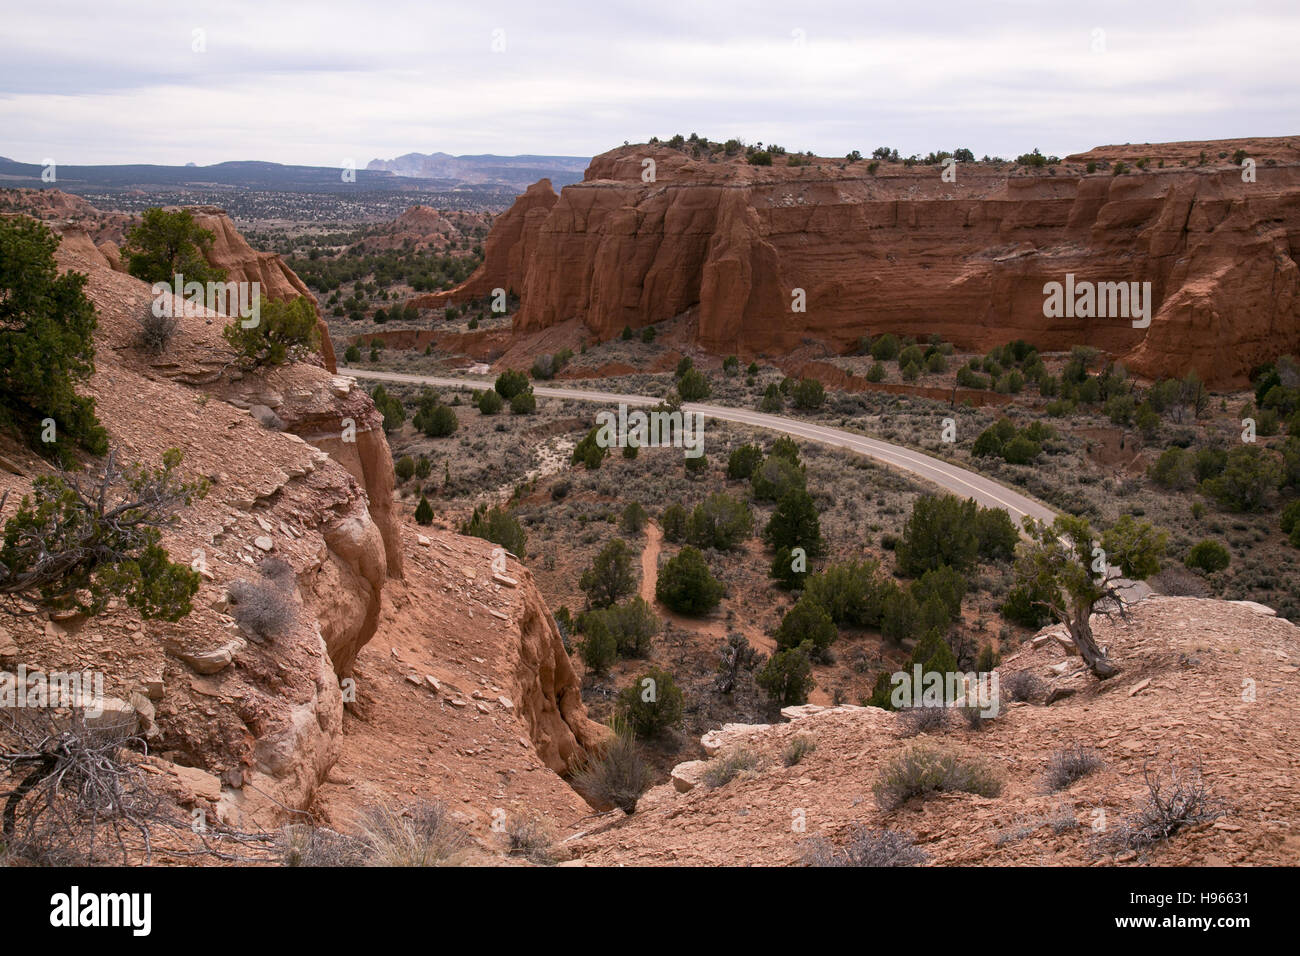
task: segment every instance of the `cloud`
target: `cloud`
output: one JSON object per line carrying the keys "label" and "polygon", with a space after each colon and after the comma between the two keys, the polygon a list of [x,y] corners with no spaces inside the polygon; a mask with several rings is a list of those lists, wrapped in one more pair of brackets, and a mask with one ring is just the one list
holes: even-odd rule
{"label": "cloud", "polygon": [[1300,33],[1300,13],[1281,3],[1221,5],[1189,0],[1135,5],[1103,2],[1046,9],[1039,3],[820,4],[659,2],[606,4],[497,2],[440,6],[395,0],[378,8],[356,3],[134,3],[130,15],[105,20],[103,3],[73,2],[56,6],[33,4],[7,11],[0,55],[0,154],[29,161],[53,155],[63,162],[214,162],[239,158],[328,165],[416,151],[593,154],[623,142],[695,131],[715,139],[736,136],[834,155],[887,143],[907,153],[964,145],[981,154],[1015,155],[1034,146],[1059,155],[1106,143],[1295,133],[1292,37]]}

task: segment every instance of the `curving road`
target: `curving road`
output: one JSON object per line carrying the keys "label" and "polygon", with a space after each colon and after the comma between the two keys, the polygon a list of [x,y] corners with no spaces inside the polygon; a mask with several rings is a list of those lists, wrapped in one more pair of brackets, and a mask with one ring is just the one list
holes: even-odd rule
{"label": "curving road", "polygon": [[[974,500],[984,507],[997,507],[1008,512],[1018,528],[1024,515],[1051,522],[1057,513],[1047,506],[981,475],[908,448],[839,429],[749,410],[698,403],[684,403],[683,410],[700,413],[706,417],[764,428],[861,454],[924,479],[951,493]],[[389,382],[447,387],[469,387],[491,388],[494,380],[415,375],[347,367],[338,374]],[[636,395],[558,387],[534,385],[534,392],[540,397],[552,397],[606,404],[625,403],[628,407],[657,405],[662,399]]]}
{"label": "curving road", "polygon": [[[839,429],[749,410],[698,403],[683,403],[683,410],[700,413],[706,417],[764,428],[862,454],[897,469],[908,472],[958,496],[973,499],[983,507],[994,507],[1006,510],[1019,529],[1024,516],[1050,522],[1058,514],[1052,508],[981,475],[908,448]],[[339,374],[389,382],[447,387],[493,387],[494,379],[423,376],[347,367]],[[562,398],[605,404],[623,403],[629,406],[652,406],[661,402],[659,398],[599,391],[534,385],[537,396]],[[1118,568],[1108,566],[1107,577],[1115,579],[1126,603],[1135,603],[1154,593],[1146,582],[1125,580]]]}
{"label": "curving road", "polygon": [[[1051,522],[1058,513],[1045,505],[979,474],[908,448],[839,429],[749,410],[698,403],[684,403],[683,410],[700,413],[706,417],[764,428],[862,454],[897,469],[908,472],[958,496],[973,499],[983,507],[994,507],[1006,510],[1019,529],[1024,516]],[[341,374],[382,381],[443,387],[493,387],[493,379],[422,376],[347,367]],[[623,403],[629,406],[652,406],[661,402],[659,398],[599,391],[534,385],[537,396],[562,398],[605,404]],[[1116,580],[1126,603],[1135,603],[1153,592],[1145,582],[1124,580],[1118,568],[1108,566],[1107,576]]]}

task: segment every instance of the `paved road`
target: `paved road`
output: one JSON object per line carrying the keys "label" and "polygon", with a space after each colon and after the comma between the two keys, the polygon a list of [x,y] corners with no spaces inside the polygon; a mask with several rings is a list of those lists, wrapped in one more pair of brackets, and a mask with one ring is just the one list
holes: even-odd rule
{"label": "paved road", "polygon": [[[685,403],[682,409],[700,413],[707,417],[764,428],[862,454],[895,468],[908,472],[960,497],[973,499],[984,507],[996,507],[1007,511],[1019,529],[1025,515],[1050,522],[1058,512],[1041,503],[974,472],[904,447],[839,429],[749,410],[698,403]],[[486,378],[421,376],[346,367],[339,373],[365,379],[443,387],[492,387],[494,379]],[[625,403],[628,407],[657,405],[662,399],[592,390],[534,385],[536,395],[605,404]],[[1126,603],[1135,603],[1153,593],[1149,585],[1124,579],[1119,569],[1109,566],[1107,576],[1116,580]]]}
{"label": "paved road", "polygon": [[[685,403],[682,409],[700,413],[707,417],[759,427],[855,452],[915,475],[961,497],[973,499],[984,506],[1005,509],[1019,528],[1023,516],[1050,521],[1057,515],[1054,509],[978,474],[908,448],[846,431],[785,417],[736,408],[697,403]],[[340,370],[340,374],[383,381],[444,387],[492,387],[493,379],[422,376],[348,367]],[[643,396],[559,387],[534,385],[534,392],[540,397],[552,397],[606,404],[624,403],[630,407],[657,405],[661,399]]]}

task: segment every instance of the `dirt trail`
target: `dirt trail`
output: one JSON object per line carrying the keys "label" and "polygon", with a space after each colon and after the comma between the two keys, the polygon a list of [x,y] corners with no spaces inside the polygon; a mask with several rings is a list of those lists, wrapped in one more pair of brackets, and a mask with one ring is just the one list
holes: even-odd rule
{"label": "dirt trail", "polygon": [[662,539],[662,531],[657,525],[651,522],[645,526],[646,543],[641,558],[641,564],[642,576],[639,594],[641,598],[653,606],[656,600],[655,593],[657,582],[658,559],[661,551]]}

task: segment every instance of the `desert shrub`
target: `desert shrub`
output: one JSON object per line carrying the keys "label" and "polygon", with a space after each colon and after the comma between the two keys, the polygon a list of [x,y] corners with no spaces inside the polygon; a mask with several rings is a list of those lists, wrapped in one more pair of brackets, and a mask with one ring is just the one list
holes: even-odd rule
{"label": "desert shrub", "polygon": [[696,402],[708,397],[711,391],[710,385],[706,376],[699,369],[690,368],[677,380],[677,391],[682,400],[686,402]]}
{"label": "desert shrub", "polygon": [[623,604],[589,611],[580,616],[580,628],[590,636],[595,628],[613,637],[616,654],[623,657],[647,657],[652,640],[659,630],[659,621],[647,602],[638,596]]}
{"label": "desert shrub", "polygon": [[616,712],[636,737],[643,739],[655,737],[680,724],[684,707],[684,696],[671,674],[661,668],[653,667],[635,679],[633,684],[621,691],[616,702]]}
{"label": "desert shrub", "polygon": [[870,830],[860,827],[855,827],[845,848],[837,848],[821,837],[809,841],[803,855],[803,862],[810,867],[890,867],[923,865],[929,857],[916,846],[911,835],[890,829]]}
{"label": "desert shrub", "polygon": [[383,417],[382,426],[385,432],[391,432],[399,429],[406,419],[406,408],[399,398],[388,393],[383,385],[378,385],[371,396],[376,408]]}
{"label": "desert shrub", "polygon": [[1055,751],[1049,759],[1046,774],[1046,785],[1048,790],[1053,792],[1065,789],[1078,780],[1104,767],[1104,761],[1098,751],[1077,743],[1069,747]]}
{"label": "desert shrub", "polygon": [[94,398],[76,394],[76,386],[94,374],[94,333],[97,323],[94,305],[83,294],[86,277],[70,270],[60,276],[53,255],[61,239],[37,221],[21,217],[0,217],[0,427],[16,427],[33,447],[45,454],[53,450],[70,463],[70,451],[58,442],[44,443],[44,419],[54,419],[57,434],[97,456],[107,451],[107,434],[96,418]]}
{"label": "desert shrub", "polygon": [[899,735],[903,737],[913,737],[921,733],[935,733],[943,730],[947,723],[948,711],[946,707],[928,706],[913,706],[899,709],[897,725]]}
{"label": "desert shrub", "polygon": [[517,518],[506,508],[494,505],[489,509],[481,504],[475,508],[470,520],[461,525],[460,533],[484,539],[500,546],[521,560],[526,556],[526,534]]}
{"label": "desert shrub", "polygon": [[471,844],[469,833],[452,818],[450,810],[438,801],[419,803],[400,809],[384,803],[362,814],[359,824],[360,838],[365,847],[369,865],[391,867],[422,867],[454,865],[463,859]]}
{"label": "desert shrub", "polygon": [[724,493],[716,493],[696,506],[687,522],[686,541],[699,548],[713,548],[719,550],[730,550],[739,546],[752,533],[752,515],[748,506],[745,502]]}
{"label": "desert shrub", "polygon": [[122,258],[130,274],[149,283],[163,282],[172,283],[176,274],[180,273],[185,283],[194,282],[224,281],[226,273],[209,265],[204,256],[216,237],[213,232],[198,227],[189,209],[169,210],[156,207],[144,211],[140,223],[127,231],[122,248]]}
{"label": "desert shrub", "polygon": [[603,615],[594,615],[588,614],[581,617],[584,629],[584,639],[578,651],[586,668],[594,674],[603,676],[618,658],[617,640],[610,629],[608,621]]}
{"label": "desert shrub", "polygon": [[817,556],[823,549],[819,518],[815,504],[810,494],[802,488],[792,488],[779,499],[777,507],[764,530],[764,539],[768,545],[778,550],[802,547],[808,556]]}
{"label": "desert shrub", "polygon": [[761,760],[758,754],[746,748],[739,747],[714,757],[708,763],[701,778],[705,786],[711,789],[722,787],[741,774],[755,772],[761,767]]}
{"label": "desert shrub", "polygon": [[434,512],[430,503],[425,495],[421,494],[420,498],[414,513],[414,517],[417,523],[421,525],[426,526],[431,524],[434,516]]}
{"label": "desert shrub", "polygon": [[929,570],[946,565],[963,572],[972,566],[979,551],[979,540],[976,533],[977,504],[972,500],[961,500],[952,495],[922,495],[915,500],[895,552],[900,572],[910,576],[918,576]]}
{"label": "desert shrub", "polygon": [[806,410],[813,410],[821,407],[825,401],[825,389],[821,382],[812,378],[802,378],[792,391],[793,404],[796,408]]}
{"label": "desert shrub", "polygon": [[756,501],[778,501],[793,489],[803,489],[805,485],[805,473],[801,467],[784,456],[772,453],[754,471],[751,478],[752,493]]}
{"label": "desert shrub", "polygon": [[895,809],[914,797],[940,792],[966,792],[988,797],[999,796],[1004,784],[990,766],[980,761],[962,756],[954,752],[921,745],[915,745],[888,762],[882,770],[873,791],[879,806],[886,811]]}
{"label": "desert shrub", "polygon": [[825,608],[835,623],[841,627],[877,628],[881,624],[884,602],[890,592],[889,583],[878,576],[879,564],[873,560],[847,562],[827,567],[820,574],[808,576],[805,582],[805,596]]}
{"label": "desert shrub", "polygon": [[780,547],[775,550],[773,560],[769,570],[769,575],[777,582],[779,586],[787,590],[801,588],[808,574],[806,556],[797,559],[792,549],[788,547]]}
{"label": "desert shrub", "polygon": [[494,415],[500,412],[504,405],[504,401],[500,394],[494,389],[488,389],[479,394],[475,403],[480,412],[484,415]]}
{"label": "desert shrub", "polygon": [[431,472],[432,464],[426,456],[422,455],[417,459],[414,473],[415,477],[422,480],[428,478]]}
{"label": "desert shrub", "polygon": [[395,464],[394,471],[399,482],[404,482],[414,476],[416,466],[415,461],[410,455],[403,455]]}
{"label": "desert shrub", "polygon": [[946,611],[947,621],[954,621],[960,616],[961,604],[967,589],[967,582],[961,574],[945,565],[938,568],[927,571],[911,585],[911,592],[918,605],[924,605],[930,598],[936,598],[941,601]]}
{"label": "desert shrub", "polygon": [[1280,528],[1284,534],[1291,534],[1297,524],[1300,524],[1300,499],[1296,499],[1291,502],[1282,510],[1280,518]]}
{"label": "desert shrub", "polygon": [[894,586],[888,593],[883,601],[881,623],[881,634],[887,639],[899,644],[915,635],[919,628],[920,608],[909,591]]}
{"label": "desert shrub", "polygon": [[506,821],[504,831],[508,855],[522,857],[535,864],[545,866],[554,865],[560,858],[560,852],[557,847],[558,838],[552,825],[544,818],[535,814],[511,814]]}
{"label": "desert shrub", "polygon": [[798,601],[783,617],[774,637],[777,647],[782,650],[798,647],[808,642],[815,653],[824,652],[837,638],[838,632],[830,616],[822,606],[806,596]]}
{"label": "desert shrub", "polygon": [[805,734],[798,734],[791,738],[783,749],[782,756],[783,766],[790,767],[799,764],[804,757],[816,750],[817,744],[814,738]]}
{"label": "desert shrub", "polygon": [[871,356],[878,361],[889,361],[897,358],[900,352],[900,345],[897,337],[890,333],[886,333],[874,341],[871,348]]}
{"label": "desert shrub", "polygon": [[728,460],[727,477],[732,480],[749,480],[763,459],[763,451],[755,444],[745,444],[738,447],[731,452]]}
{"label": "desert shrub", "polygon": [[528,415],[536,413],[537,403],[536,397],[531,387],[519,392],[510,399],[510,407],[512,414],[521,415]]}
{"label": "desert shrub", "polygon": [[1203,539],[1194,545],[1188,552],[1184,560],[1184,565],[1191,569],[1213,573],[1227,568],[1230,562],[1230,554],[1227,548],[1221,543],[1212,539]]}
{"label": "desert shrub", "polygon": [[1046,689],[1045,683],[1035,675],[1027,671],[1018,671],[1002,676],[1000,683],[1000,687],[1013,702],[1028,702],[1045,695]]}
{"label": "desert shrub", "polygon": [[527,374],[519,370],[507,369],[498,376],[494,384],[494,389],[503,401],[510,401],[518,394],[530,388]]}
{"label": "desert shrub", "polygon": [[1282,467],[1272,453],[1255,445],[1245,445],[1228,452],[1222,473],[1201,482],[1202,491],[1226,509],[1237,512],[1254,512],[1264,510],[1270,495],[1281,483],[1283,475]]}
{"label": "desert shrub", "polygon": [[730,694],[735,691],[741,672],[752,672],[766,661],[766,656],[756,651],[743,634],[731,632],[719,652],[719,659],[712,687],[715,692],[722,694]]}
{"label": "desert shrub", "polygon": [[633,501],[626,506],[621,514],[620,529],[625,533],[631,535],[640,534],[649,520],[648,514],[639,502]]}
{"label": "desert shrub", "polygon": [[66,474],[34,478],[30,495],[24,495],[13,515],[6,520],[0,540],[0,595],[49,610],[77,610],[90,616],[101,612],[116,595],[145,617],[176,621],[188,614],[200,581],[198,573],[185,565],[171,562],[161,542],[161,528],[173,522],[176,511],[207,494],[207,481],[185,482],[176,474],[183,457],[178,449],[164,451],[161,467],[118,466],[115,453],[110,451],[101,470],[87,476]]}
{"label": "desert shrub", "polygon": [[1009,589],[999,611],[1006,620],[1031,628],[1039,628],[1054,620],[1053,616],[1046,603],[1054,596],[1044,590],[1039,590],[1035,582],[1016,584]]}
{"label": "desert shrub", "polygon": [[1165,450],[1150,467],[1148,474],[1151,480],[1161,487],[1173,490],[1181,490],[1191,487],[1194,481],[1193,456],[1187,449],[1172,447]]}
{"label": "desert shrub", "polygon": [[1003,445],[1002,454],[1004,460],[1011,464],[1022,465],[1031,463],[1041,452],[1041,446],[1037,443],[1030,440],[1022,435],[1018,435]]}
{"label": "desert shrub", "polygon": [[441,438],[451,436],[457,429],[459,424],[458,419],[453,409],[446,405],[438,404],[432,408],[421,421],[419,415],[414,423],[421,428],[424,434],[432,438]]}
{"label": "desert shrub", "polygon": [[614,806],[629,814],[634,813],[639,798],[653,783],[653,774],[631,732],[626,726],[615,722],[613,740],[596,755],[590,755],[578,766],[571,779],[574,786],[598,806]]}
{"label": "desert shrub", "polygon": [[[290,580],[281,577],[262,581],[237,580],[228,585],[228,592],[231,614],[240,625],[261,640],[272,640],[288,633],[297,621],[297,609],[291,598]],[[273,573],[276,566],[271,566]]]}
{"label": "desert shrub", "polygon": [[609,607],[636,590],[636,582],[632,567],[633,551],[623,539],[615,538],[605,545],[595,558],[592,565],[580,577],[579,586],[587,595],[590,606],[594,608]]}
{"label": "desert shrub", "polygon": [[359,348],[354,344],[347,346],[344,355],[344,361],[348,364],[357,364],[361,359],[361,353]]}
{"label": "desert shrub", "polygon": [[1210,822],[1226,814],[1227,807],[1210,789],[1199,767],[1184,767],[1172,764],[1154,773],[1148,764],[1142,774],[1148,790],[1145,802],[1139,810],[1098,838],[1097,843],[1101,849],[1143,850],[1169,839],[1180,831],[1197,824]]}
{"label": "desert shrub", "polygon": [[674,543],[681,543],[685,538],[688,519],[688,515],[684,507],[679,503],[672,503],[666,507],[661,516],[661,525],[665,539]]}
{"label": "desert shrub", "polygon": [[599,428],[593,428],[588,433],[575,447],[571,457],[571,463],[584,465],[587,470],[594,470],[600,468],[604,458],[608,455],[608,449],[598,443]]}
{"label": "desert shrub", "polygon": [[178,319],[169,314],[159,315],[151,302],[138,317],[140,328],[138,342],[140,349],[152,355],[160,355],[166,348],[179,325]]}
{"label": "desert shrub", "polygon": [[724,586],[714,578],[701,552],[693,547],[687,546],[665,564],[660,572],[656,586],[656,597],[671,609],[680,613],[695,615],[701,614],[715,607],[720,601],[724,592]]}
{"label": "desert shrub", "polygon": [[367,856],[367,846],[356,838],[325,828],[302,823],[287,824],[282,830],[280,864],[286,867],[355,867],[365,865]]}
{"label": "desert shrub", "polygon": [[770,414],[780,413],[784,408],[784,399],[776,383],[769,383],[764,392],[758,406],[759,411]]}
{"label": "desert shrub", "polygon": [[757,682],[770,698],[780,706],[800,705],[806,703],[809,694],[815,685],[810,658],[812,651],[811,644],[776,652],[757,675]]}
{"label": "desert shrub", "polygon": [[299,360],[320,347],[320,336],[317,316],[311,301],[307,296],[301,295],[292,300],[261,300],[259,316],[255,324],[246,327],[247,320],[237,316],[223,330],[223,336],[241,360],[254,366],[275,366]]}

